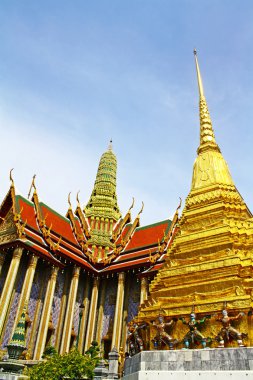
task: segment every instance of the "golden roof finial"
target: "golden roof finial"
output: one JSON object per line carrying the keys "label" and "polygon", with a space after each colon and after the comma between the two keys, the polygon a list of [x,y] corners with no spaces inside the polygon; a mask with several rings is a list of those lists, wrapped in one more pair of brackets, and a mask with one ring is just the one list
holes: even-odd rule
{"label": "golden roof finial", "polygon": [[109,142],[108,150],[111,151],[112,149],[112,139],[110,139],[110,144]]}
{"label": "golden roof finial", "polygon": [[134,206],[135,201],[134,196],[132,199],[132,203],[128,211],[128,214]]}
{"label": "golden roof finial", "polygon": [[35,183],[36,174],[34,174],[32,178],[32,182],[30,187],[28,195],[28,198],[29,200],[31,193],[33,187],[35,192],[36,192],[36,188]]}
{"label": "golden roof finial", "polygon": [[140,211],[139,212],[137,217],[141,216],[140,215],[143,211],[144,207],[144,203],[142,200],[142,206]]}
{"label": "golden roof finial", "polygon": [[76,198],[78,208],[79,207],[80,207],[79,195],[80,191],[80,189],[77,193]]}
{"label": "golden roof finial", "polygon": [[72,209],[72,207],[70,198],[71,192],[69,192],[68,197],[69,210],[70,209]]}
{"label": "golden roof finial", "polygon": [[197,52],[195,48],[194,50],[195,62],[198,82],[199,94],[199,104],[200,126],[200,145],[198,149],[198,154],[202,151],[210,148],[214,148],[216,150],[220,151],[215,139],[214,132],[212,127],[212,123],[208,109],[207,103],[205,98],[203,84],[200,71],[197,56]]}
{"label": "golden roof finial", "polygon": [[12,187],[14,187],[14,181],[12,176],[12,172],[14,169],[13,167],[10,171],[9,178],[10,176],[11,186]]}

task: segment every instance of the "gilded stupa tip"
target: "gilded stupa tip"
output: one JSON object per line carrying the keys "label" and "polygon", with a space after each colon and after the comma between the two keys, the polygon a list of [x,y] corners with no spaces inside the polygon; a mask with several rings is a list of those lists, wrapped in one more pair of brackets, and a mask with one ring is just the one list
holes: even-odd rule
{"label": "gilded stupa tip", "polygon": [[112,140],[111,138],[108,146],[108,151],[112,151],[113,147],[112,144]]}
{"label": "gilded stupa tip", "polygon": [[194,52],[195,61],[196,67],[198,83],[199,91],[200,100],[203,96],[204,98],[204,93],[203,84],[200,71],[198,61],[197,55],[197,51],[195,47]]}
{"label": "gilded stupa tip", "polygon": [[196,67],[197,77],[199,92],[199,105],[200,127],[200,145],[198,149],[198,154],[202,151],[210,148],[214,148],[219,151],[219,148],[216,142],[211,120],[207,104],[204,93],[204,89],[202,79],[198,62],[197,54],[197,50],[194,48],[194,54]]}

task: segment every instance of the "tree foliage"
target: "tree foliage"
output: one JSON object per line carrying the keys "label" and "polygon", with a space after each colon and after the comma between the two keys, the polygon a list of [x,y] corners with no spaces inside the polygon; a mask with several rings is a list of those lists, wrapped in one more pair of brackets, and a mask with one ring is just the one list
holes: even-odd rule
{"label": "tree foliage", "polygon": [[[66,354],[62,355],[55,353],[52,355],[46,357],[46,360],[26,370],[25,373],[26,375],[30,376],[30,380],[60,380],[65,378],[70,379],[79,379],[86,378],[93,379],[93,371],[97,364],[99,360],[99,348],[94,346],[92,341],[92,345],[85,355],[80,354],[78,350],[75,349]],[[97,354],[95,356],[95,350]]]}

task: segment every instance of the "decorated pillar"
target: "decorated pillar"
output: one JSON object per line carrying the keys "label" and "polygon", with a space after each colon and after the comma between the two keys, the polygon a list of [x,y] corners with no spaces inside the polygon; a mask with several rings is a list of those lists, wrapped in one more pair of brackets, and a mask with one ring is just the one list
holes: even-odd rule
{"label": "decorated pillar", "polygon": [[100,296],[98,312],[97,330],[96,335],[96,341],[100,344],[101,342],[101,338],[103,323],[104,310],[105,294],[105,288],[106,290],[105,284],[105,280],[102,280],[102,282],[100,286]]}
{"label": "decorated pillar", "polygon": [[44,275],[40,280],[40,285],[39,292],[34,314],[31,329],[30,338],[27,349],[28,348],[26,356],[30,360],[33,356],[33,349],[34,351],[37,336],[36,331],[37,333],[37,329],[39,322],[40,311],[41,309],[43,292],[45,288],[44,283],[45,283],[44,279]]}
{"label": "decorated pillar", "polygon": [[5,258],[5,254],[1,252],[0,253],[0,275],[1,273]]}
{"label": "decorated pillar", "polygon": [[147,299],[148,295],[148,278],[146,277],[142,277],[141,280],[141,289],[140,300],[140,304],[141,304]]}
{"label": "decorated pillar", "polygon": [[38,257],[34,255],[29,256],[28,266],[26,272],[25,278],[23,284],[21,293],[16,313],[15,322],[14,320],[13,330],[16,330],[15,329],[20,317],[26,303],[28,303],[30,296],[33,281],[36,268],[38,259]]}
{"label": "decorated pillar", "polygon": [[98,278],[94,278],[93,283],[91,299],[90,306],[89,316],[87,329],[87,333],[84,351],[86,351],[90,346],[93,339],[95,327],[96,317],[96,311],[98,298],[99,282],[100,282]]}
{"label": "decorated pillar", "polygon": [[65,354],[63,353],[69,352],[70,343],[72,327],[75,308],[76,297],[77,295],[78,286],[80,271],[80,267],[74,266],[71,280],[68,301],[66,311],[61,344],[60,353],[61,354]]}
{"label": "decorated pillar", "polygon": [[123,314],[124,294],[125,274],[124,272],[120,272],[118,278],[118,283],[117,296],[115,309],[114,322],[112,340],[112,348],[116,348],[119,353],[121,335],[122,325]]}
{"label": "decorated pillar", "polygon": [[89,279],[90,278],[86,277],[85,287],[84,294],[83,302],[84,308],[83,314],[80,323],[80,327],[78,343],[78,348],[79,352],[83,353],[84,342],[85,334],[87,326],[88,317],[90,301],[89,296],[89,290],[90,288]]}
{"label": "decorated pillar", "polygon": [[8,309],[15,283],[21,258],[23,252],[23,248],[15,248],[11,262],[9,268],[5,282],[2,292],[0,300],[0,336],[1,336],[4,323]]}
{"label": "decorated pillar", "polygon": [[52,267],[50,277],[48,281],[45,298],[43,306],[37,338],[34,355],[34,359],[36,360],[40,360],[44,351],[46,342],[46,339],[48,331],[48,326],[49,324],[52,305],[55,288],[58,270],[60,268],[56,267]]}
{"label": "decorated pillar", "polygon": [[70,288],[70,275],[69,271],[66,271],[65,274],[63,292],[63,294],[61,298],[61,302],[60,311],[56,332],[55,347],[58,352],[60,348],[61,339],[63,328],[67,302],[68,297],[67,297],[69,286]]}

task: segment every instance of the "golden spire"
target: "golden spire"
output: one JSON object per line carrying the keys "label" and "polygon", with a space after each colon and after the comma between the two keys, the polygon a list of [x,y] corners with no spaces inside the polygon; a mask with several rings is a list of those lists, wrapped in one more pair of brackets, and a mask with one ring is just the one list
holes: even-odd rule
{"label": "golden spire", "polygon": [[197,56],[197,52],[194,48],[194,52],[196,67],[198,83],[199,93],[199,104],[200,126],[200,145],[198,149],[198,153],[207,149],[212,148],[216,150],[220,151],[215,139],[214,132],[212,127],[212,123],[208,109],[207,103],[205,98],[203,84],[200,71]]}
{"label": "golden spire", "polygon": [[197,75],[199,92],[199,104],[200,126],[200,144],[197,152],[198,154],[197,158],[195,161],[193,173],[192,184],[191,190],[194,190],[206,186],[221,184],[232,185],[234,186],[227,164],[222,155],[219,147],[216,142],[212,125],[212,122],[209,113],[207,104],[204,93],[203,85],[198,62],[196,49],[194,49],[194,53],[196,66]]}
{"label": "golden spire", "polygon": [[89,201],[85,208],[85,214],[87,218],[92,217],[101,217],[105,218],[112,219],[116,222],[121,216],[117,201],[116,188],[116,183],[117,161],[116,157],[112,150],[112,140],[111,140],[107,151],[103,153],[100,160],[96,178],[93,190]]}

